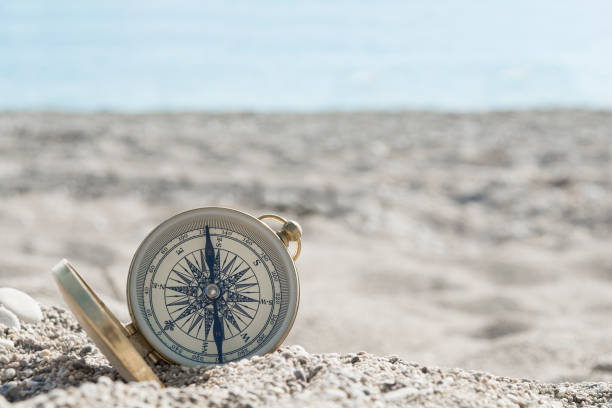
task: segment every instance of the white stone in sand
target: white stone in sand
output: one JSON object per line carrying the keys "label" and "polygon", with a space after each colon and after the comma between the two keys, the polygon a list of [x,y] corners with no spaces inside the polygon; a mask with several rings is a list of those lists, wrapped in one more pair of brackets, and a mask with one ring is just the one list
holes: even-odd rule
{"label": "white stone in sand", "polygon": [[27,323],[38,323],[42,318],[42,313],[38,302],[25,293],[13,288],[0,288],[0,305],[2,305],[23,321]]}
{"label": "white stone in sand", "polygon": [[10,349],[14,347],[14,343],[11,340],[3,338],[0,338],[0,349]]}
{"label": "white stone in sand", "polygon": [[0,306],[0,326],[3,326],[14,329],[19,330],[21,326],[19,320],[16,315],[9,310],[2,306]]}

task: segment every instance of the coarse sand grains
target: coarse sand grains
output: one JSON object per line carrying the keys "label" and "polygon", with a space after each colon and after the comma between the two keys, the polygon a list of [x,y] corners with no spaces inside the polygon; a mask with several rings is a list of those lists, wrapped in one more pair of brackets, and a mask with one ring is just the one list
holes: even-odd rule
{"label": "coarse sand grains", "polygon": [[189,368],[161,363],[154,368],[166,388],[150,383],[124,383],[69,313],[61,308],[42,306],[43,320],[35,324],[23,323],[20,329],[0,328],[0,407],[99,407],[122,406],[131,407],[276,406],[388,406],[469,407],[553,407],[612,406],[612,383],[542,384],[531,380],[500,377],[481,372],[429,367],[402,360],[395,356],[381,357],[364,352],[348,353],[309,354],[300,345],[284,346],[273,353],[217,367]]}

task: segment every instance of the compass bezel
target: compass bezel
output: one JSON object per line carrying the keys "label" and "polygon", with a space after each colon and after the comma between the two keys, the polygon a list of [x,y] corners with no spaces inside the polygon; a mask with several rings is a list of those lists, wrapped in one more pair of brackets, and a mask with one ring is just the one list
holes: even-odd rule
{"label": "compass bezel", "polygon": [[228,222],[240,228],[240,233],[252,239],[260,246],[265,249],[266,254],[270,256],[279,274],[285,274],[288,297],[287,307],[283,317],[279,319],[274,328],[275,333],[257,348],[256,352],[243,356],[247,358],[256,355],[261,355],[274,351],[285,339],[291,329],[296,316],[299,304],[299,279],[296,267],[287,249],[275,231],[265,223],[250,215],[235,209],[220,207],[202,207],[180,213],[164,221],[149,233],[139,246],[135,253],[130,266],[127,283],[127,296],[129,313],[136,328],[160,357],[168,362],[191,366],[212,365],[213,363],[197,362],[187,358],[172,350],[155,334],[149,325],[143,308],[139,308],[138,293],[138,278],[145,275],[150,262],[161,249],[168,242],[183,231],[196,229],[198,225],[214,222]]}

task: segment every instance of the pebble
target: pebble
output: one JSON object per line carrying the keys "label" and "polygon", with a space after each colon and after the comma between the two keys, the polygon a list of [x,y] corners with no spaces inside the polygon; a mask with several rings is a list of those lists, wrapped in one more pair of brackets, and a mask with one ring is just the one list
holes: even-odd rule
{"label": "pebble", "polygon": [[41,321],[42,317],[42,311],[37,301],[25,293],[13,288],[8,288],[0,288],[0,305],[3,305],[7,309],[14,313],[18,318],[27,323],[37,323]]}
{"label": "pebble", "polygon": [[4,326],[12,329],[19,330],[20,328],[20,324],[19,320],[15,314],[9,310],[2,306],[0,306],[0,326]]}
{"label": "pebble", "polygon": [[588,400],[588,398],[586,394],[581,392],[577,392],[574,396],[574,398],[576,401],[576,402],[580,403]]}
{"label": "pebble", "polygon": [[294,374],[297,380],[305,380],[304,373],[300,370],[299,369],[295,371]]}
{"label": "pebble", "polygon": [[9,349],[14,347],[14,345],[13,341],[4,338],[0,338],[0,348],[5,349]]}
{"label": "pebble", "polygon": [[385,399],[388,400],[399,400],[411,396],[418,394],[418,392],[415,388],[411,387],[404,387],[393,391],[391,391],[385,394]]}
{"label": "pebble", "polygon": [[563,398],[568,396],[568,388],[563,386],[562,386],[558,388],[556,394],[558,397]]}
{"label": "pebble", "polygon": [[5,381],[9,381],[13,379],[16,375],[16,370],[13,368],[9,368],[5,370],[4,371],[2,375],[2,380]]}

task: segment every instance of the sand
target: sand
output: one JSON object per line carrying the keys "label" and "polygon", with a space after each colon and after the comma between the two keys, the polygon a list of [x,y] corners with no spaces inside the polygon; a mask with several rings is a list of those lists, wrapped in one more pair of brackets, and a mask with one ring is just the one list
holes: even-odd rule
{"label": "sand", "polygon": [[[164,407],[233,406],[375,406],[486,407],[519,407],[606,406],[612,394],[612,384],[596,383],[546,385],[532,381],[498,377],[482,372],[437,368],[404,361],[396,356],[381,357],[364,352],[311,354],[298,345],[283,347],[275,352],[215,368],[190,368],[161,364],[154,368],[165,385],[164,389],[153,383],[123,383],[96,347],[91,346],[86,334],[67,311],[57,308],[44,308],[44,321],[37,324],[25,324],[21,330],[5,330],[0,345],[4,352],[0,357],[1,392],[17,407],[79,407],[84,405],[98,407],[121,406],[131,407],[154,406]],[[9,404],[0,398],[0,407]]]}
{"label": "sand", "polygon": [[[121,319],[129,319],[125,298],[127,270],[135,249],[150,230],[170,215],[198,206],[225,205],[256,214],[275,212],[298,220],[304,228],[303,254],[297,264],[301,276],[302,298],[299,314],[286,345],[300,344],[316,359],[326,352],[346,356],[364,349],[373,361],[392,354],[417,367],[455,367],[547,383],[572,382],[566,389],[588,391],[591,383],[612,380],[612,144],[612,112],[557,110],[471,114],[449,114],[424,112],[296,114],[207,114],[191,113],[124,115],[114,114],[0,113],[0,243],[4,251],[0,263],[0,285],[21,289],[46,305],[63,305],[48,268],[66,256]],[[412,374],[406,374],[406,384],[416,381]]]}

